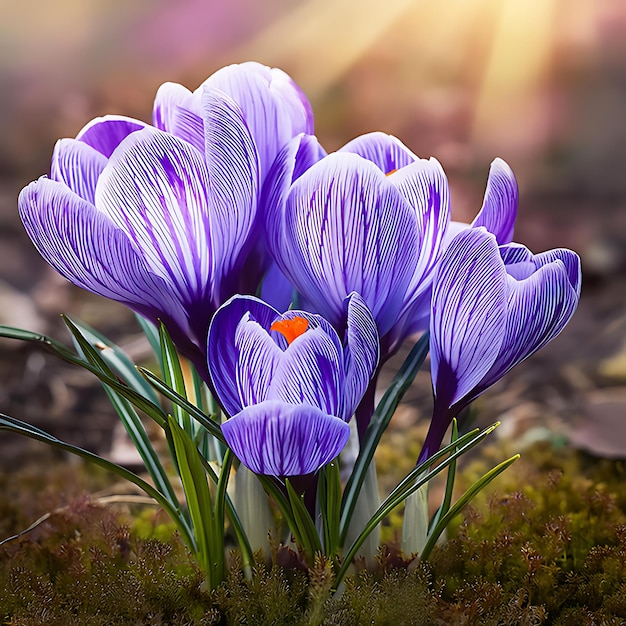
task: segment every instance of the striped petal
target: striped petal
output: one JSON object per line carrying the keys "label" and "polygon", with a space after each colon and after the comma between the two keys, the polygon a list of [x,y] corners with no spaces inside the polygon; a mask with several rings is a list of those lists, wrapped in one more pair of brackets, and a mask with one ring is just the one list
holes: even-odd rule
{"label": "striped petal", "polygon": [[282,354],[280,361],[274,372],[266,399],[278,400],[295,405],[305,404],[319,408],[323,413],[343,418],[345,374],[341,349],[334,337],[319,327],[311,328],[295,339]]}
{"label": "striped petal", "polygon": [[95,149],[106,157],[109,158],[122,141],[129,135],[148,126],[144,122],[123,116],[115,115],[108,115],[91,120],[77,135],[76,139],[85,143]]}
{"label": "striped petal", "polygon": [[71,139],[61,139],[56,143],[51,164],[51,180],[62,182],[80,197],[92,204],[94,203],[95,191],[98,179],[107,163],[107,158],[101,153],[84,142]]}
{"label": "striped petal", "polygon": [[270,336],[269,331],[251,317],[249,311],[242,318],[235,331],[235,349],[237,353],[235,372],[235,379],[240,400],[241,407],[257,404],[265,400],[272,382],[275,378],[276,371],[283,355],[282,351]]}
{"label": "striped petal", "polygon": [[[516,365],[530,356],[558,335],[571,318],[577,306],[580,293],[572,283],[572,278],[565,263],[559,257],[549,262],[544,256],[538,269],[529,276],[519,280],[512,276],[508,275],[508,313],[503,343],[496,361],[480,383],[476,395],[482,392],[497,381]],[[579,257],[570,251],[559,251],[567,254],[560,254],[567,262],[573,264]],[[580,268],[578,264],[578,276],[580,276]]]}
{"label": "striped petal", "polygon": [[337,328],[343,327],[343,301],[353,291],[361,294],[376,319],[381,336],[392,327],[398,315],[409,280],[418,239],[414,213],[403,198],[375,165],[353,154],[335,153],[324,158],[305,172],[292,186],[285,206],[268,213],[268,244],[281,270],[312,305]]}
{"label": "striped petal", "polygon": [[209,211],[214,199],[209,195],[209,175],[201,155],[188,144],[166,133],[149,127],[129,136],[112,156],[100,177],[96,191],[96,206],[105,212],[116,225],[142,250],[145,260],[151,271],[171,284],[188,303],[208,300],[215,261],[212,248],[212,218]]}
{"label": "striped petal", "polygon": [[476,387],[497,358],[503,339],[506,316],[506,285],[507,277],[494,236],[481,229],[464,230],[453,241],[442,258],[434,284],[430,330],[432,379],[437,403],[449,407],[459,402]]}
{"label": "striped petal", "polygon": [[384,174],[390,174],[416,161],[419,158],[407,148],[400,140],[393,136],[380,132],[372,132],[358,137],[349,142],[340,149],[341,152],[348,152],[356,154],[374,163]]}
{"label": "striped petal", "polygon": [[276,401],[267,401],[247,408],[221,425],[224,436],[229,446],[244,465],[257,474],[281,477],[303,475],[313,473],[338,456],[348,440],[350,431],[348,424],[336,417],[325,414],[317,408],[303,405],[295,406]]}
{"label": "striped petal", "polygon": [[424,293],[427,299],[434,269],[439,260],[444,249],[443,243],[450,220],[450,203],[448,181],[442,167],[436,159],[425,160],[420,159],[388,177],[415,211],[420,241],[414,261],[413,273],[406,293],[403,312],[413,317],[424,305],[418,301]]}
{"label": "striped petal", "polygon": [[472,223],[472,227],[484,227],[496,236],[499,245],[510,243],[513,237],[515,219],[517,214],[518,200],[518,186],[514,175],[507,163],[500,158],[496,158],[491,165],[486,190],[482,207],[478,214]]}
{"label": "striped petal", "polygon": [[235,338],[239,324],[246,315],[249,322],[256,321],[267,335],[271,325],[280,315],[277,311],[260,300],[251,296],[235,296],[219,308],[213,317],[209,331],[208,340],[208,365],[211,378],[218,399],[228,415],[234,415],[242,410],[243,406],[240,393],[236,384],[239,358],[239,350],[236,345]]}
{"label": "striped petal", "polygon": [[270,68],[255,62],[248,62],[223,68],[207,79],[197,92],[209,89],[222,91],[235,101],[241,110],[259,151],[261,178],[264,179],[278,153],[289,140],[300,133],[313,134],[313,114],[309,103],[303,93],[287,74],[276,68]]}
{"label": "striped petal", "polygon": [[[228,97],[215,90],[206,90],[203,95],[203,110],[206,166],[209,172],[212,197],[212,210],[215,216],[215,224],[218,229],[214,238],[215,255],[220,261],[219,273],[226,275],[239,269],[243,260],[253,243],[250,236],[256,222],[259,190],[259,157],[254,143],[238,105]],[[234,294],[222,294],[220,299]]]}
{"label": "striped petal", "polygon": [[18,200],[20,214],[27,232],[46,261],[71,282],[94,293],[123,303],[155,321],[159,317],[173,318],[183,330],[187,329],[186,316],[163,280],[149,272],[130,241],[109,219],[92,205],[76,195],[61,183],[41,178],[23,189]]}
{"label": "striped petal", "polygon": [[357,293],[351,293],[345,303],[347,324],[346,329],[347,340],[344,352],[344,358],[346,374],[345,393],[344,419],[349,420],[363,397],[378,364],[380,353],[379,339],[375,321],[363,299]]}

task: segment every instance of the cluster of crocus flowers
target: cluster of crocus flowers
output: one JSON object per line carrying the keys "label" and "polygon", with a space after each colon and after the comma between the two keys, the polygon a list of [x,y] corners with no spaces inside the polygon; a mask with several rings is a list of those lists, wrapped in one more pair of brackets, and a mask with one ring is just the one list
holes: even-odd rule
{"label": "cluster of crocus flowers", "polygon": [[[152,125],[120,116],[95,119],[73,139],[60,140],[55,149],[50,174],[30,184],[20,193],[19,208],[26,230],[44,258],[75,285],[123,303],[153,322],[162,321],[182,354],[190,357],[224,409],[223,436],[238,458],[254,472],[281,477],[313,473],[340,454],[348,438],[350,420],[365,396],[373,399],[377,369],[409,335],[429,329],[435,411],[420,461],[435,453],[453,416],[514,366],[558,334],[573,314],[580,294],[580,264],[574,252],[557,250],[535,256],[512,241],[517,205],[517,185],[510,167],[498,158],[492,165],[482,208],[470,226],[451,222],[448,182],[439,161],[419,158],[396,138],[379,132],[361,136],[329,155],[314,138],[311,107],[302,92],[285,73],[253,62],[221,69],[193,92],[168,82],[156,94]],[[362,435],[372,410],[366,408],[358,428]],[[267,302],[249,296],[260,292]],[[295,301],[300,310],[287,310]]]}

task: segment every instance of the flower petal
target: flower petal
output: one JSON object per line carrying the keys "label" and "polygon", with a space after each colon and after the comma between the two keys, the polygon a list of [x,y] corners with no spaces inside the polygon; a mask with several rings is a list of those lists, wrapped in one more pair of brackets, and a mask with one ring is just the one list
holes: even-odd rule
{"label": "flower petal", "polygon": [[149,127],[129,136],[112,156],[100,177],[96,191],[96,206],[105,212],[111,219],[142,251],[150,270],[170,283],[187,302],[209,301],[214,264],[212,240],[213,223],[210,208],[213,201],[209,194],[209,175],[201,155],[188,144],[166,133]]}
{"label": "flower petal", "polygon": [[452,242],[442,258],[435,279],[433,291],[433,308],[430,327],[431,337],[431,372],[437,403],[450,407],[464,398],[479,383],[496,359],[503,340],[503,330],[506,320],[506,283],[507,277],[494,236],[482,229],[463,230]]}
{"label": "flower petal", "polygon": [[344,325],[343,301],[352,290],[361,294],[376,319],[381,336],[389,330],[397,318],[409,280],[418,239],[414,213],[402,197],[375,165],[352,153],[335,153],[324,158],[305,172],[292,186],[285,206],[268,211],[268,245],[280,268],[307,300],[338,329]]}
{"label": "flower petal", "polygon": [[507,373],[513,367],[533,354],[559,334],[571,318],[578,304],[579,294],[572,285],[567,268],[559,258],[543,265],[529,277],[519,281],[508,275],[508,314],[503,342],[497,359],[480,384],[477,393],[481,393]]}
{"label": "flower petal", "polygon": [[103,214],[92,205],[76,195],[61,183],[44,178],[40,178],[23,189],[18,200],[20,214],[27,232],[42,255],[56,270],[73,283],[92,292],[123,303],[154,320],[163,315],[173,317],[184,330],[187,326],[185,316],[166,284],[158,277],[150,273],[126,236]]}
{"label": "flower petal", "polygon": [[414,269],[405,297],[402,313],[414,318],[424,306],[419,300],[424,293],[427,302],[430,296],[429,290],[432,280],[433,271],[443,252],[446,233],[450,220],[450,205],[448,181],[442,167],[436,159],[425,160],[420,159],[395,173],[390,180],[403,195],[416,214],[420,242],[414,262]]}
{"label": "flower petal", "polygon": [[259,189],[259,161],[255,145],[239,108],[230,98],[215,90],[206,90],[203,94],[203,110],[206,164],[209,171],[215,224],[218,230],[214,239],[216,257],[221,260],[221,274],[227,274],[238,269],[252,243],[250,235],[256,221]]}
{"label": "flower petal", "polygon": [[92,204],[94,203],[95,189],[99,177],[107,163],[107,158],[95,149],[83,142],[71,139],[62,139],[56,142],[51,165],[51,179],[61,182],[68,186],[72,191],[85,200]]}
{"label": "flower petal", "polygon": [[265,400],[283,353],[281,349],[270,336],[269,331],[251,317],[250,311],[243,316],[235,331],[235,348],[237,355],[235,377],[241,407],[257,404]]}
{"label": "flower petal", "polygon": [[354,153],[374,163],[384,174],[390,174],[416,161],[419,158],[407,148],[400,140],[393,136],[380,132],[372,132],[358,137],[349,142],[340,149],[341,152],[347,152]]}
{"label": "flower petal", "polygon": [[171,82],[166,82],[158,88],[153,106],[153,125],[158,129],[175,134],[175,128],[179,111],[179,107],[183,107],[191,101],[192,93],[186,88],[179,84]]}
{"label": "flower petal", "polygon": [[254,61],[222,68],[207,79],[197,92],[208,89],[221,91],[228,95],[239,106],[259,152],[261,179],[265,178],[277,154],[290,139],[300,133],[313,134],[313,114],[310,104],[302,92],[290,77],[280,69],[267,67]]}
{"label": "flower petal", "polygon": [[242,319],[246,316],[248,320],[255,320],[267,334],[271,325],[280,315],[277,311],[260,300],[251,296],[235,296],[219,308],[213,317],[209,330],[208,341],[208,365],[210,374],[217,397],[228,415],[234,415],[242,410],[243,406],[236,383],[239,353],[235,340],[237,329]]}
{"label": "flower petal", "polygon": [[345,367],[346,373],[344,419],[348,420],[353,413],[363,397],[378,364],[380,353],[379,338],[375,321],[369,309],[359,294],[353,292],[347,298],[345,304],[347,324],[346,328],[347,340],[344,352]]}
{"label": "flower petal", "polygon": [[496,158],[491,165],[486,190],[482,207],[478,214],[472,223],[472,227],[484,226],[487,230],[495,235],[499,245],[510,243],[513,237],[514,226],[517,213],[518,201],[518,186],[514,175],[507,163],[500,158]]}
{"label": "flower petal", "polygon": [[342,351],[334,329],[331,334],[320,327],[310,328],[291,343],[283,353],[280,362],[274,372],[266,399],[279,400],[295,405],[304,404],[317,407],[326,414],[344,418],[344,396],[345,374]]}
{"label": "flower petal", "polygon": [[313,473],[338,456],[348,440],[350,429],[348,425],[339,418],[327,415],[317,408],[303,405],[296,406],[276,401],[268,401],[248,407],[221,425],[224,436],[229,446],[244,465],[257,474],[281,477],[303,475]]}
{"label": "flower petal", "polygon": [[89,145],[98,151],[106,157],[109,158],[121,142],[130,134],[147,127],[148,125],[141,121],[123,116],[115,115],[109,115],[96,118],[83,127],[76,137],[76,139]]}

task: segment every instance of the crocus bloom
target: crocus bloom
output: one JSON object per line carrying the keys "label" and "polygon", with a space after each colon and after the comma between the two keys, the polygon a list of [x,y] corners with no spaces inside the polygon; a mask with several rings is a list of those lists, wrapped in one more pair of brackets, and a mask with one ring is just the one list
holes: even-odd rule
{"label": "crocus bloom", "polygon": [[[348,150],[333,153],[315,162],[315,151],[301,149],[305,138],[297,138],[277,158],[271,198],[265,205],[269,249],[281,270],[301,294],[303,304],[327,318],[337,329],[344,325],[343,301],[351,291],[361,294],[374,316],[382,339],[388,335],[406,308],[420,295],[435,264],[449,218],[448,188],[444,172],[436,160],[408,159],[404,152],[391,152],[381,171],[381,165]],[[294,175],[304,160],[310,166],[299,176]],[[383,340],[383,354],[388,353],[388,343]]]}
{"label": "crocus bloom", "polygon": [[92,292],[121,302],[153,321],[162,319],[179,348],[197,363],[202,363],[210,319],[218,305],[223,280],[237,269],[248,243],[258,203],[258,153],[239,109],[230,98],[217,91],[205,91],[205,152],[172,135],[148,126],[127,135],[107,158],[85,142],[68,140],[57,145],[51,179],[43,177],[27,186],[19,196],[19,210],[26,229],[42,256],[69,281]]}
{"label": "crocus bloom", "polygon": [[350,429],[347,423],[366,389],[377,365],[379,353],[376,325],[367,307],[357,294],[351,294],[345,302],[347,324],[343,343],[333,327],[323,317],[303,311],[292,310],[282,314],[254,297],[236,296],[219,309],[211,324],[208,341],[209,370],[217,397],[230,418],[222,426],[226,441],[243,464],[256,473],[281,477],[311,474],[337,456],[348,441]]}
{"label": "crocus bloom", "polygon": [[220,303],[237,292],[254,292],[267,265],[256,256],[252,269],[241,270],[263,234],[256,225],[262,163],[273,160],[283,143],[301,131],[312,132],[312,115],[306,98],[285,73],[253,63],[224,67],[192,94],[179,85],[167,83],[158,92],[154,109],[154,128],[142,122],[121,116],[100,117],[87,124],[74,139],[60,139],[54,150],[50,178],[42,178],[23,190],[19,203],[24,225],[43,257],[70,281],[88,290],[121,302],[153,321],[163,319],[180,350],[206,370],[204,351],[210,318]]}
{"label": "crocus bloom", "polygon": [[514,367],[558,335],[573,315],[580,297],[581,275],[579,256],[569,250],[559,248],[535,256],[519,243],[499,247],[495,236],[482,228],[464,230],[450,244],[439,265],[433,288],[433,310],[430,323],[431,369],[435,399],[432,422],[418,461],[423,461],[437,451],[452,419],[461,410]]}

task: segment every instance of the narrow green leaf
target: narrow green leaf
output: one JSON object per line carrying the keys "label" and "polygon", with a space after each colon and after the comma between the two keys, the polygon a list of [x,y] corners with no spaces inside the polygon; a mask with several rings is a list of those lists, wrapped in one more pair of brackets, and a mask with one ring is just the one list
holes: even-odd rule
{"label": "narrow green leaf", "polygon": [[[175,506],[179,506],[175,492],[145,430],[143,424],[130,402],[103,382],[103,387],[120,418],[131,440],[145,464],[147,470],[158,489],[164,493],[172,502]],[[122,350],[101,334],[95,331],[88,326],[71,319],[73,325],[91,346],[93,350],[90,356],[98,354],[106,364],[127,384],[138,393],[145,396],[148,400],[157,405],[159,401],[155,391],[137,370],[134,364]],[[76,337],[74,337],[77,349],[87,358]],[[98,366],[97,361],[91,364]]]}
{"label": "narrow green leaf", "polygon": [[366,430],[354,468],[345,489],[342,504],[341,527],[341,544],[345,542],[349,524],[355,508],[358,495],[364,482],[367,469],[372,461],[376,448],[400,401],[414,380],[428,353],[429,347],[429,333],[427,332],[421,336],[412,349],[378,405]]}
{"label": "narrow green leaf", "polygon": [[[159,330],[160,345],[161,351],[164,382],[174,390],[179,395],[187,400],[188,397],[184,378],[178,353],[164,325],[161,323]],[[173,415],[177,420],[182,429],[192,438],[194,434],[190,415],[178,404],[174,402],[173,409]]]}
{"label": "narrow green leaf", "polygon": [[[228,493],[225,493],[225,502],[226,512],[230,520],[242,553],[244,565],[252,565],[254,561],[253,552],[246,535],[243,529],[243,525]],[[200,460],[207,474],[213,483],[217,485],[219,481],[219,477],[207,459],[201,456]]]}
{"label": "narrow green leaf", "polygon": [[[156,421],[162,428],[166,428],[166,417],[160,406],[153,403],[144,396],[116,378],[114,374],[98,352],[100,351],[94,349],[84,337],[81,332],[69,318],[62,317],[87,360],[75,357],[70,361],[93,373],[104,383],[128,400],[137,408]],[[61,357],[65,358],[62,353],[57,352]]]}
{"label": "narrow green leaf", "polygon": [[205,414],[165,383],[149,370],[139,367],[141,373],[155,389],[176,404],[180,406],[204,427],[216,438],[222,443],[226,443],[218,423]]}
{"label": "narrow green leaf", "polygon": [[307,561],[309,565],[313,564],[315,555],[323,553],[319,535],[312,519],[304,504],[302,497],[298,495],[292,486],[290,481],[286,478],[286,488],[294,519],[299,532],[300,538],[305,543],[301,546],[305,552]]}
{"label": "narrow green leaf", "polygon": [[190,549],[195,552],[195,542],[192,534],[180,509],[173,505],[171,501],[161,492],[135,474],[123,467],[109,461],[91,452],[60,440],[42,430],[14,418],[0,414],[0,430],[5,430],[23,435],[48,444],[84,458],[97,465],[106,469],[131,482],[143,490],[146,494],[155,499],[170,516],[175,523],[183,539]]}
{"label": "narrow green leaf", "polygon": [[98,351],[103,361],[109,366],[110,370],[131,388],[143,395],[154,404],[159,404],[159,399],[153,388],[148,383],[138,371],[134,363],[122,349],[103,335],[82,322],[69,318],[65,319],[71,319],[73,326],[80,331],[85,340],[89,342],[93,349]]}
{"label": "narrow green leaf", "polygon": [[420,557],[423,560],[428,558],[439,537],[453,518],[484,488],[493,480],[517,460],[521,457],[517,454],[501,463],[492,469],[471,485],[468,489],[450,509],[443,515],[439,521],[429,534],[428,540]]}
{"label": "narrow green leaf", "polygon": [[333,555],[337,553],[339,546],[339,527],[341,511],[341,480],[338,460],[335,460],[326,465],[320,473],[318,483],[318,501],[321,511],[324,533],[324,543],[325,553],[329,555]]}
{"label": "narrow green leaf", "polygon": [[207,581],[211,589],[215,588],[221,581],[216,576],[223,567],[224,554],[214,554],[211,549],[215,540],[212,536],[214,527],[213,510],[207,477],[200,459],[199,453],[192,440],[172,416],[168,416],[168,423],[172,434],[182,482],[196,540],[199,560],[207,576]]}
{"label": "narrow green leaf", "polygon": [[[450,507],[452,499],[456,472],[456,459],[448,466],[444,496],[442,503],[436,512],[429,524],[429,531],[435,527],[441,517],[447,513]],[[458,438],[458,423],[455,417],[452,422],[451,443],[455,443]]]}
{"label": "narrow green leaf", "polygon": [[[439,473],[457,458],[474,447],[496,428],[499,422],[479,432],[475,430],[461,437],[455,442],[441,449],[431,457],[411,470],[399,484],[383,502],[377,511],[368,522],[362,532],[345,555],[340,569],[337,574],[335,585],[339,585],[346,573],[352,560],[367,537],[381,520],[409,496]],[[448,457],[432,469],[427,469],[447,455]]]}

